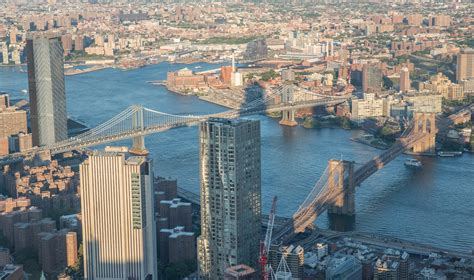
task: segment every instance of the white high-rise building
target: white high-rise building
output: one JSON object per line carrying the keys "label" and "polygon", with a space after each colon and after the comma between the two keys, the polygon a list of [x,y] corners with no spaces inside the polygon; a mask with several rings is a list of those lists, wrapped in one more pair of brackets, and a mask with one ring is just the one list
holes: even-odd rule
{"label": "white high-rise building", "polygon": [[201,235],[198,240],[199,279],[224,279],[224,271],[231,266],[244,264],[254,268],[257,263],[259,252],[259,243],[261,235],[261,179],[260,144],[260,126],[258,121],[242,120],[212,119],[200,124],[200,142],[201,216]]}
{"label": "white high-rise building", "polygon": [[80,166],[82,220],[84,252],[84,278],[89,280],[122,279],[150,280],[158,278],[157,270],[156,241],[156,226],[154,217],[153,182],[152,161],[145,156],[132,156],[122,152],[112,152],[107,150],[103,152],[96,151],[85,161]]}

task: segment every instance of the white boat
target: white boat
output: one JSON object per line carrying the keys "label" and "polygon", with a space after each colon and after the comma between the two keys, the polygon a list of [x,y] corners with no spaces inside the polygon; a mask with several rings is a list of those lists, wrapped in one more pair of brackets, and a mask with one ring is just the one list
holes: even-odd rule
{"label": "white boat", "polygon": [[415,168],[420,168],[422,167],[422,163],[416,159],[412,158],[407,160],[404,163],[404,164],[406,167]]}
{"label": "white boat", "polygon": [[446,151],[440,151],[439,153],[438,151],[438,156],[443,157],[450,157],[461,156],[462,154],[462,152],[458,151],[454,151],[450,152]]}
{"label": "white boat", "polygon": [[201,69],[203,67],[199,65],[194,67],[196,69]]}

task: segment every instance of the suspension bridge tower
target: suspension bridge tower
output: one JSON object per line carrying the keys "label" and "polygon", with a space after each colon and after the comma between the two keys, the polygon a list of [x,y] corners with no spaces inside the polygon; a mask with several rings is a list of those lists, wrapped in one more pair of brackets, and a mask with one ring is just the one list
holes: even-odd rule
{"label": "suspension bridge tower", "polygon": [[330,160],[329,165],[330,171],[328,181],[329,193],[334,195],[334,199],[329,203],[328,214],[333,214],[349,216],[355,216],[355,186],[353,181],[354,167],[354,162],[341,160]]}
{"label": "suspension bridge tower", "polygon": [[413,153],[430,154],[435,154],[435,140],[437,131],[435,122],[436,118],[434,113],[415,113],[413,120],[414,126],[413,131],[415,134],[418,133],[429,134],[421,140],[416,143],[413,147]]}
{"label": "suspension bridge tower", "polygon": [[[295,115],[296,111],[289,109],[291,110],[286,110],[282,111],[282,118],[280,122],[278,122],[282,125],[289,126],[297,126],[298,124],[295,119]],[[285,104],[291,104],[294,100],[294,91],[292,87],[286,87],[281,93],[281,102]]]}
{"label": "suspension bridge tower", "polygon": [[[134,113],[132,115],[132,130],[140,132],[140,131],[144,132],[145,128],[144,110],[143,107],[136,106]],[[136,155],[144,156],[149,154],[148,150],[146,149],[145,144],[144,135],[142,134],[143,135],[134,136],[132,139],[132,146],[130,150],[129,148],[129,152]]]}

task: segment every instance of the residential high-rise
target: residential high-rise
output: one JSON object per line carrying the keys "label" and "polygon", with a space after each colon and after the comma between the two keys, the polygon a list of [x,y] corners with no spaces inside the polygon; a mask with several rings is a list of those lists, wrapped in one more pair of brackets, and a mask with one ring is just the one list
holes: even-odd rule
{"label": "residential high-rise", "polygon": [[63,271],[66,267],[74,265],[77,260],[77,236],[75,232],[72,232],[66,229],[56,232],[42,232],[38,234],[38,253],[43,272],[47,274],[57,273]]}
{"label": "residential high-rise", "polygon": [[464,49],[458,54],[457,59],[457,65],[456,78],[458,82],[470,78],[474,78],[474,49],[468,48]]}
{"label": "residential high-rise", "polygon": [[382,88],[382,73],[380,69],[377,65],[369,65],[367,64],[363,66],[362,81],[362,85],[363,91],[364,93],[369,92],[377,92],[381,90]]}
{"label": "residential high-rise", "polygon": [[126,153],[107,151],[95,151],[80,167],[82,219],[82,224],[84,251],[84,278],[89,280],[112,279],[139,279],[146,280],[157,279],[156,237],[154,215],[152,161],[144,156],[132,156]]}
{"label": "residential high-rise", "polygon": [[409,91],[411,86],[409,71],[407,67],[403,67],[401,70],[400,75],[400,91],[404,93]]}
{"label": "residential high-rise", "polygon": [[[14,150],[9,143],[14,136],[22,135],[27,133],[27,112],[25,111],[9,105],[9,96],[5,94],[0,94],[0,156],[8,154],[10,150]],[[28,136],[31,138],[31,135]]]}
{"label": "residential high-rise", "polygon": [[212,119],[200,124],[200,169],[201,191],[201,235],[198,240],[199,279],[223,279],[226,268],[240,264],[243,264],[254,267],[258,259],[259,249],[261,214],[261,166],[260,143],[260,125],[258,121],[242,120]]}
{"label": "residential high-rise", "polygon": [[67,138],[67,122],[66,103],[63,60],[63,51],[60,37],[33,34],[28,36],[26,47],[28,71],[29,94],[30,100],[30,116],[33,139],[33,145],[38,146],[50,145]]}

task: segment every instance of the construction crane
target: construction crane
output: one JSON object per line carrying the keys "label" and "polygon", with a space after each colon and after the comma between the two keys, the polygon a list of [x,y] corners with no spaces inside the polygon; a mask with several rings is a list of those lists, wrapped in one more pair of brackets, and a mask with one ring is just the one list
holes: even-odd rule
{"label": "construction crane", "polygon": [[261,269],[261,280],[269,280],[269,274],[271,269],[268,264],[268,256],[271,243],[272,235],[273,228],[274,224],[276,208],[277,196],[274,196],[271,209],[269,214],[265,238],[264,240],[260,242],[260,251],[259,262]]}

